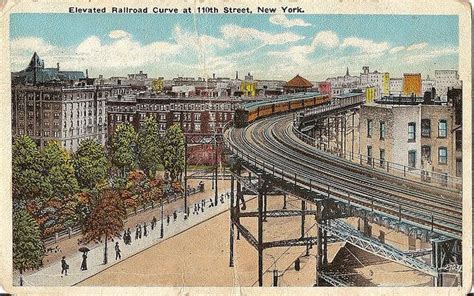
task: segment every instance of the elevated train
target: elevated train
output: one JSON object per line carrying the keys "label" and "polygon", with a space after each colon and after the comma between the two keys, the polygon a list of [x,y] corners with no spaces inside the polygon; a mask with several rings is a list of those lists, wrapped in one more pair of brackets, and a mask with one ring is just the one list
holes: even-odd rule
{"label": "elevated train", "polygon": [[274,100],[258,101],[245,104],[240,108],[235,111],[234,123],[235,127],[240,128],[258,119],[283,112],[292,111],[314,106],[326,104],[330,101],[329,95],[325,95],[313,92],[311,93],[300,93],[292,95],[282,96]]}

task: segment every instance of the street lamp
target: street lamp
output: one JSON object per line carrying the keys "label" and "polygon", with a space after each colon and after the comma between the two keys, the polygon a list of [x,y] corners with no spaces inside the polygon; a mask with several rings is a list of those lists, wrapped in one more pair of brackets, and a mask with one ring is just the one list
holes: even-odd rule
{"label": "street lamp", "polygon": [[163,208],[163,197],[160,201],[161,211],[161,225],[160,234],[160,238],[163,238],[164,234],[164,226],[163,222],[164,224],[163,217],[164,213]]}

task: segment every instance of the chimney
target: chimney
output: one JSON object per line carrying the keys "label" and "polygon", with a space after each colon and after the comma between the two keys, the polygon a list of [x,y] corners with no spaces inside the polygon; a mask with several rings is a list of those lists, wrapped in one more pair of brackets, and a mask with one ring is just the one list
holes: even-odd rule
{"label": "chimney", "polygon": [[213,79],[217,78],[215,77],[215,73],[213,73]]}
{"label": "chimney", "polygon": [[86,78],[89,78],[88,73],[88,69],[86,69]]}
{"label": "chimney", "polygon": [[238,71],[236,71],[236,78],[234,79],[238,80]]}
{"label": "chimney", "polygon": [[59,62],[57,64],[57,71],[59,72],[60,69]]}

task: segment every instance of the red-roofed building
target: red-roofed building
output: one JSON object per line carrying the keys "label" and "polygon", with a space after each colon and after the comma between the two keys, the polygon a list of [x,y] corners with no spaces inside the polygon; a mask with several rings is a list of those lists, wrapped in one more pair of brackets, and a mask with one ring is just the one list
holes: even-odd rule
{"label": "red-roofed building", "polygon": [[313,84],[309,81],[298,74],[284,85],[284,88],[286,93],[305,92],[310,90],[313,86]]}

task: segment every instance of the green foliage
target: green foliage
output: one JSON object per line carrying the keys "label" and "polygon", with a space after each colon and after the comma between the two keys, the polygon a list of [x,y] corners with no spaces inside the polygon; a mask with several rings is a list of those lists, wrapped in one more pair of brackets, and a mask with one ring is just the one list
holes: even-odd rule
{"label": "green foliage", "polygon": [[123,123],[118,125],[112,137],[110,148],[111,158],[112,164],[120,170],[122,176],[126,176],[129,171],[135,168],[137,164],[136,149],[136,133],[133,128],[131,124],[127,123]]}
{"label": "green foliage", "polygon": [[145,120],[139,131],[137,139],[138,149],[138,159],[140,167],[149,177],[154,177],[160,165],[160,146],[159,131],[157,122],[153,118],[149,117],[145,119]]}
{"label": "green foliage", "polygon": [[60,166],[66,164],[68,164],[70,160],[70,156],[68,152],[64,149],[58,141],[48,141],[46,145],[41,152],[43,161],[43,169],[48,172],[54,167]]}
{"label": "green foliage", "polygon": [[13,216],[13,267],[21,272],[30,269],[37,269],[41,267],[45,249],[40,237],[40,231],[37,224],[27,211],[23,209],[15,209]]}
{"label": "green foliage", "polygon": [[180,176],[184,169],[185,161],[184,163],[185,144],[185,140],[183,132],[179,125],[175,124],[166,130],[162,143],[162,162],[164,167],[170,174],[170,178],[174,181]]}
{"label": "green foliage", "polygon": [[81,188],[92,189],[100,182],[105,180],[108,174],[109,164],[104,149],[97,141],[90,139],[86,139],[81,142],[77,151],[74,155],[73,161],[76,177]]}
{"label": "green foliage", "polygon": [[23,136],[16,139],[13,144],[12,151],[12,177],[13,200],[17,203],[24,203],[28,201],[32,201],[36,199],[50,197],[51,190],[51,186],[43,176],[42,165],[43,162],[41,154],[33,140],[27,136]]}

